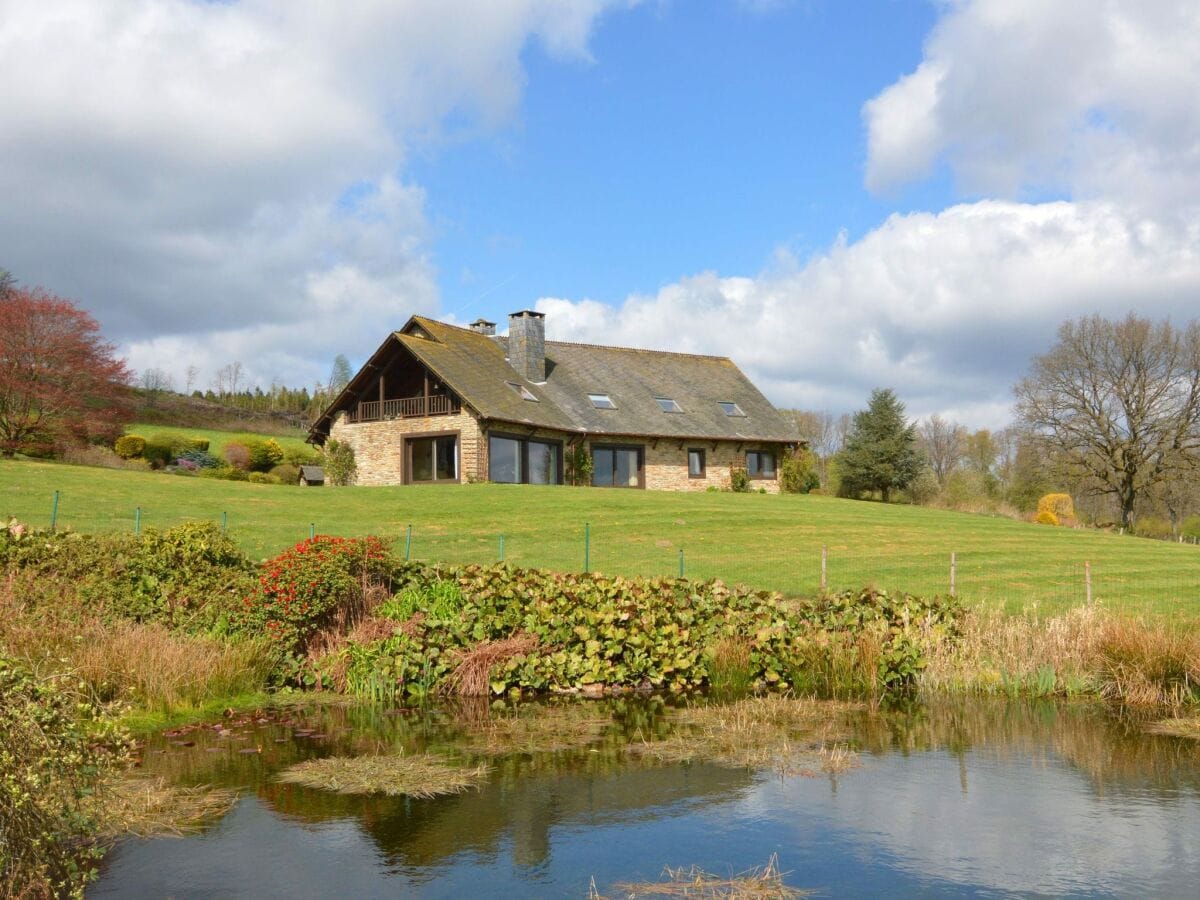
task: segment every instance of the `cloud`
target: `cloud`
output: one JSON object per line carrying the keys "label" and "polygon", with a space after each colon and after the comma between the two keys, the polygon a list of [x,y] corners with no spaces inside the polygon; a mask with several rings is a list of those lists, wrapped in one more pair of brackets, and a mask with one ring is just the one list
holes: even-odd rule
{"label": "cloud", "polygon": [[982,201],[934,213],[895,214],[856,243],[841,239],[826,251],[802,262],[781,253],[775,267],[754,277],[723,277],[709,271],[668,285],[653,295],[633,295],[616,307],[591,300],[539,299],[550,339],[607,343],[731,356],[777,405],[840,411],[861,408],[872,387],[894,387],[915,417],[940,412],[977,427],[994,427],[1009,420],[1011,384],[1026,370],[1031,355],[1047,350],[1062,319],[1095,312],[1121,317],[1132,309],[1191,319],[1200,289],[1200,229],[1130,217],[1121,207],[1104,203]]}
{"label": "cloud", "polygon": [[1045,194],[1120,202],[1148,214],[1193,214],[1200,205],[1200,103],[1200,5],[1163,0],[1129,3],[1118,0],[966,0],[944,3],[945,12],[926,41],[923,59],[918,67],[865,104],[863,112],[868,129],[867,186],[882,192],[924,177],[940,162],[948,164],[966,192],[1011,198]]}
{"label": "cloud", "polygon": [[413,309],[432,313],[438,307],[422,191],[402,177],[405,152],[414,142],[442,140],[452,126],[469,134],[508,121],[518,106],[525,79],[519,55],[532,39],[557,56],[586,58],[589,32],[609,0],[492,0],[484,5],[460,0],[338,2],[147,0],[97,4],[88,0],[0,0],[0,56],[7,74],[0,92],[0,240],[6,268],[77,300],[97,314],[109,335],[125,343],[135,365],[178,369],[182,357],[211,370],[239,354],[253,378],[323,376],[313,362],[358,344],[365,327],[376,341],[380,329]]}

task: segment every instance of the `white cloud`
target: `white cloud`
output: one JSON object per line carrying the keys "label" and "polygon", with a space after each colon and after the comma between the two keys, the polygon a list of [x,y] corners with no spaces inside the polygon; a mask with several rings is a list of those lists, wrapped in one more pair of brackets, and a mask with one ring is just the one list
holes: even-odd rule
{"label": "white cloud", "polygon": [[437,138],[451,120],[461,129],[489,129],[513,116],[525,81],[519,55],[530,40],[539,40],[552,54],[585,58],[590,27],[611,0],[444,0],[335,2],[264,0],[212,3],[195,0],[0,0],[0,58],[7,74],[0,86],[0,240],[5,264],[25,282],[39,283],[81,302],[99,316],[107,333],[125,342],[135,365],[178,369],[183,358],[213,369],[239,354],[254,378],[321,376],[335,352],[357,347],[366,328],[372,345],[383,328],[411,310],[436,310],[422,191],[399,176],[408,144]]}
{"label": "white cloud", "polygon": [[619,306],[543,297],[536,307],[546,314],[550,339],[609,343],[731,356],[778,405],[845,410],[860,409],[873,386],[896,388],[914,417],[940,411],[977,427],[1002,425],[1008,418],[1011,385],[1024,371],[1032,354],[1046,350],[1063,318],[1096,312],[1117,317],[1134,310],[1191,319],[1200,289],[1200,229],[1133,218],[1113,204],[1060,202],[1034,205],[999,200],[954,206],[937,214],[894,215],[858,242],[841,242],[802,263],[784,256],[773,270],[748,278],[704,273],[666,286],[654,295],[633,295]]}
{"label": "white cloud", "polygon": [[916,69],[863,106],[868,130],[867,185],[881,191],[926,175],[938,161],[947,161],[966,191],[1012,198],[1028,191],[1048,191],[1075,198],[1108,199],[1160,215],[1200,208],[1200,103],[1200,5],[1172,0],[1058,0],[960,0],[944,3],[945,12],[926,42],[923,60]]}

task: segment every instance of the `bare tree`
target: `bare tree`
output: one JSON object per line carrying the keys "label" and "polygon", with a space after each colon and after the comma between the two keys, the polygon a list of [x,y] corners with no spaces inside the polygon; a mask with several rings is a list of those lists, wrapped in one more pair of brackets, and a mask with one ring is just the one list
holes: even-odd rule
{"label": "bare tree", "polygon": [[237,360],[218,369],[213,380],[213,386],[216,393],[221,396],[236,394],[240,386],[243,374],[242,364]]}
{"label": "bare tree", "polygon": [[0,298],[5,297],[8,293],[16,288],[16,278],[7,270],[0,267]]}
{"label": "bare tree", "polygon": [[1131,525],[1137,499],[1170,478],[1185,477],[1200,463],[1200,322],[1179,329],[1166,322],[1155,323],[1132,314],[1117,323],[1094,315],[1062,324],[1056,345],[1047,353],[1034,359],[1030,374],[1015,386],[1018,415],[1023,422],[1042,437],[1071,474],[1094,483],[1094,491],[1115,497],[1122,527]]}
{"label": "bare tree", "polygon": [[163,369],[157,368],[150,368],[143,371],[139,379],[140,386],[145,390],[155,394],[174,390],[174,384],[173,377]]}
{"label": "bare tree", "polygon": [[918,444],[925,454],[932,470],[940,486],[945,486],[946,477],[962,463],[967,435],[964,428],[956,423],[945,420],[940,416],[936,414],[930,416],[918,427]]}
{"label": "bare tree", "polygon": [[199,375],[199,368],[194,364],[189,364],[185,371],[185,385],[186,383],[185,393],[190,395],[198,381]]}

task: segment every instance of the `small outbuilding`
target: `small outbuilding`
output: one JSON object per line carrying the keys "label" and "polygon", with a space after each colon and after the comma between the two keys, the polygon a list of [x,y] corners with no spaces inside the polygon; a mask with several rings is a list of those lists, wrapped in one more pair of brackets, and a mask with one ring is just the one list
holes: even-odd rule
{"label": "small outbuilding", "polygon": [[299,483],[303,486],[323,486],[325,482],[325,476],[322,467],[313,465],[301,465],[300,470]]}

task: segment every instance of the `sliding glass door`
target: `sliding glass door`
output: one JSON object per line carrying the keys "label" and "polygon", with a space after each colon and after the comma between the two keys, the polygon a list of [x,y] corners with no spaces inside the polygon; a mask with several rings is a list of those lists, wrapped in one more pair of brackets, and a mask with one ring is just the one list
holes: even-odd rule
{"label": "sliding glass door", "polygon": [[411,438],[406,441],[409,483],[430,483],[448,481],[455,482],[459,481],[458,434]]}

